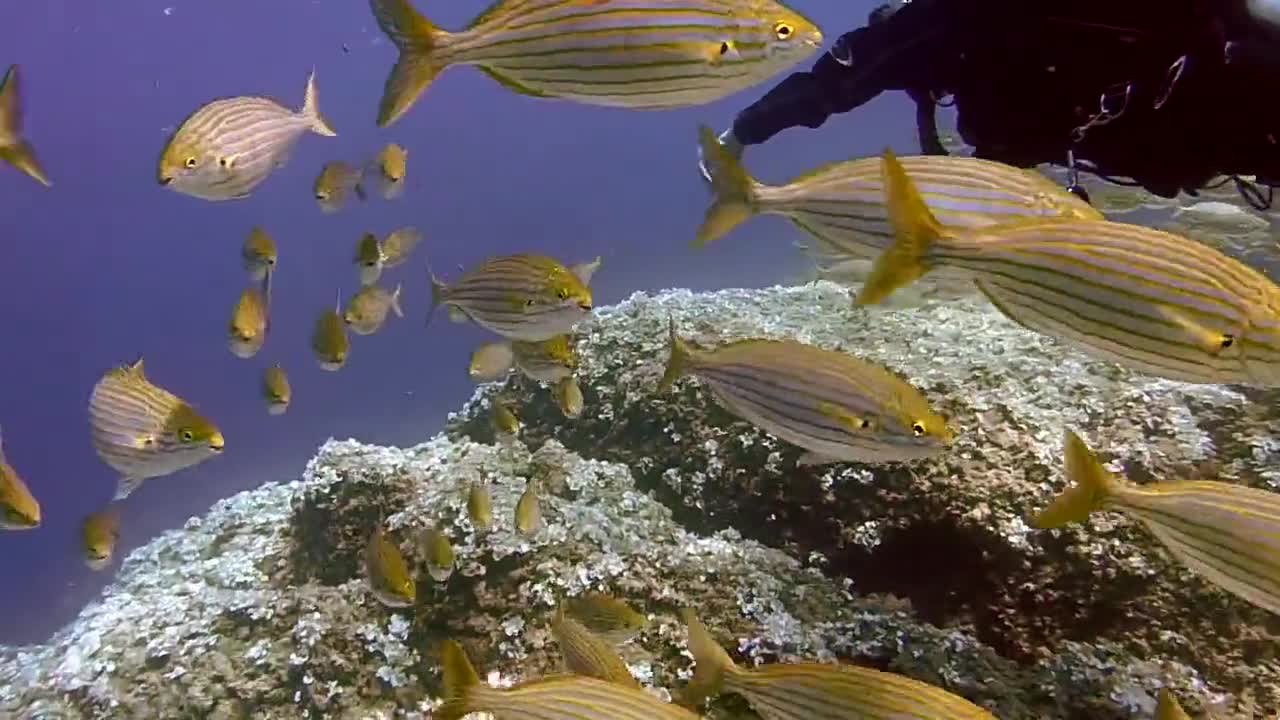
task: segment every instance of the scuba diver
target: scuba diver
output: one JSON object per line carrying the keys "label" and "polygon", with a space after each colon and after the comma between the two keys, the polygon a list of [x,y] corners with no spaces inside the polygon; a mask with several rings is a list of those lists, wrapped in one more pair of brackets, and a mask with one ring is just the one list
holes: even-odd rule
{"label": "scuba diver", "polygon": [[934,117],[937,105],[955,105],[960,135],[978,157],[1023,167],[1049,163],[1068,168],[1068,189],[1088,199],[1077,178],[1083,170],[1109,181],[1142,187],[1158,196],[1194,195],[1217,177],[1226,176],[1254,208],[1269,209],[1274,186],[1280,183],[1280,104],[1274,94],[1280,87],[1280,0],[1077,0],[1067,3],[1026,0],[898,0],[873,10],[866,25],[841,36],[810,70],[793,73],[739,115],[719,139],[734,155],[791,127],[819,128],[831,115],[851,111],[888,90],[903,90],[914,100],[921,150],[927,154],[947,154],[939,140]]}

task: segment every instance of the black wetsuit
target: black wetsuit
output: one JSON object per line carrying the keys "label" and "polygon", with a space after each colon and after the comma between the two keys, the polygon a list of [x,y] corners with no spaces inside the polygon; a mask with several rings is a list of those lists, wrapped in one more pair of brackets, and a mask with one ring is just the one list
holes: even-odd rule
{"label": "black wetsuit", "polygon": [[893,13],[878,8],[867,26],[844,34],[810,71],[794,73],[736,117],[732,132],[743,145],[757,144],[792,126],[819,127],[830,115],[851,111],[887,90],[906,90],[917,103],[922,152],[943,153],[933,122],[935,99],[950,96],[957,107],[959,131],[978,156],[1027,167],[1042,163],[1067,164],[1069,150],[1083,167],[1105,176],[1130,178],[1161,197],[1195,191],[1216,175],[1257,175],[1264,184],[1280,178],[1280,30],[1250,17],[1242,0],[916,0]]}

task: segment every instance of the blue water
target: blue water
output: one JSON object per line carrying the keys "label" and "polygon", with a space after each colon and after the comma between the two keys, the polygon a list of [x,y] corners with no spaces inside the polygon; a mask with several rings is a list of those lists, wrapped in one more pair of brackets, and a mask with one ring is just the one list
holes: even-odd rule
{"label": "blue water", "polygon": [[[110,499],[117,478],[90,447],[86,411],[89,392],[103,370],[143,355],[150,379],[191,401],[221,426],[228,451],[192,470],[147,482],[125,505],[118,557],[234,492],[298,475],[317,446],[330,436],[408,445],[429,437],[473,390],[464,370],[470,348],[491,336],[440,318],[423,329],[428,292],[421,261],[424,254],[442,274],[490,255],[532,250],[573,262],[604,256],[592,286],[599,306],[640,289],[765,286],[794,276],[803,266],[790,244],[797,232],[778,218],[757,218],[705,251],[686,247],[707,201],[694,164],[695,127],[702,121],[721,129],[771,82],[704,107],[655,113],[595,108],[516,96],[470,67],[446,71],[407,115],[386,131],[374,127],[377,102],[396,53],[377,28],[364,1],[83,2],[0,2],[0,65],[22,65],[28,134],[55,186],[47,190],[6,167],[0,169],[0,228],[4,229],[0,292],[6,352],[0,353],[0,416],[6,453],[43,505],[44,525],[36,531],[0,533],[0,645],[41,641],[67,621],[109,581],[112,570],[93,574],[80,559],[77,528],[83,517]],[[306,73],[316,68],[322,110],[340,136],[302,138],[288,164],[242,202],[211,203],[175,193],[155,183],[155,162],[171,128],[202,103],[219,96],[263,94],[300,107]],[[403,282],[406,316],[371,337],[355,336],[348,366],[337,374],[320,371],[307,346],[316,313],[357,286],[350,256],[361,231],[385,232],[408,223],[426,235],[412,263],[384,274],[384,283]],[[764,180],[779,180],[825,161],[874,153],[885,145],[916,151],[910,104],[898,95],[884,97],[816,131],[792,130],[748,154],[749,169]],[[253,224],[262,224],[280,244],[272,330],[264,350],[251,360],[237,359],[226,348],[225,325],[244,280],[238,249]],[[389,141],[410,149],[407,193],[397,201],[375,200],[330,216],[321,213],[309,191],[320,165],[331,160],[363,161]],[[863,22],[874,2],[790,1],[832,39]],[[262,367],[283,362],[296,393],[288,415],[269,418],[256,390]],[[421,1],[422,11],[446,29],[463,27],[489,0]]]}

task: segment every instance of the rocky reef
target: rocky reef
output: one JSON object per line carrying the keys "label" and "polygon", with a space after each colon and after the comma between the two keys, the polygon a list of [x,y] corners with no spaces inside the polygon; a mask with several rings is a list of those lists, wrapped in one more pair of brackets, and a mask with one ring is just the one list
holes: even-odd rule
{"label": "rocky reef", "polygon": [[[439,700],[436,648],[446,637],[459,640],[491,683],[509,683],[559,669],[561,660],[547,626],[557,600],[589,590],[609,591],[650,615],[650,626],[622,651],[638,679],[661,695],[677,695],[691,669],[677,610],[691,605],[741,662],[840,658],[907,674],[971,698],[1005,720],[1150,718],[1156,687],[1172,686],[1193,714],[1210,705],[1242,718],[1250,701],[1271,717],[1280,701],[1280,662],[1274,656],[1275,619],[1225,595],[1176,566],[1141,529],[1119,516],[1103,515],[1083,527],[1037,534],[1022,519],[1061,488],[1060,445],[1063,426],[1075,427],[1137,479],[1208,472],[1267,488],[1278,482],[1272,394],[1184,385],[1136,376],[1019,329],[979,303],[954,302],[892,312],[852,308],[843,288],[823,283],[799,288],[643,295],[599,312],[579,329],[580,379],[588,410],[577,420],[565,420],[546,389],[518,378],[481,387],[443,435],[406,450],[331,440],[295,482],[271,484],[235,496],[132,553],[102,597],[44,646],[0,649],[0,718],[426,718]],[[795,338],[887,363],[922,388],[958,431],[954,447],[937,460],[909,465],[797,468],[795,450],[723,412],[693,378],[658,396],[668,316],[691,341],[709,343],[754,336]],[[385,609],[366,589],[359,555],[365,539],[381,523],[417,570],[417,605],[401,610]],[[417,539],[429,525],[446,531],[457,553],[457,570],[444,584],[431,580]],[[519,440],[495,441],[486,409],[497,392],[521,398]],[[480,532],[465,517],[465,493],[472,482],[486,482],[493,500],[495,527]],[[531,482],[542,497],[543,527],[527,537],[514,531],[514,505]],[[706,710],[710,718],[754,718],[741,700],[726,696]]]}

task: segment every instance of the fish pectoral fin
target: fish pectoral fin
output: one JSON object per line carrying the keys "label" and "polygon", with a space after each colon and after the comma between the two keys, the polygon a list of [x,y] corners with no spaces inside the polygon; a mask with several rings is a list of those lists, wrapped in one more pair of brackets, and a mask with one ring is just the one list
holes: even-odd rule
{"label": "fish pectoral fin", "polygon": [[844,429],[852,434],[864,434],[878,430],[878,424],[875,419],[856,415],[844,408],[828,402],[819,402],[816,409],[819,413],[839,423]]}
{"label": "fish pectoral fin", "polygon": [[1160,304],[1155,306],[1157,313],[1169,322],[1177,326],[1188,333],[1209,354],[1218,355],[1235,346],[1236,334],[1228,332],[1221,332],[1199,323],[1186,312],[1168,305]]}
{"label": "fish pectoral fin", "polygon": [[122,500],[126,498],[142,484],[143,479],[129,476],[123,476],[118,482],[115,494],[113,500]]}

